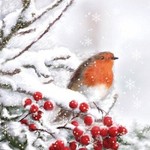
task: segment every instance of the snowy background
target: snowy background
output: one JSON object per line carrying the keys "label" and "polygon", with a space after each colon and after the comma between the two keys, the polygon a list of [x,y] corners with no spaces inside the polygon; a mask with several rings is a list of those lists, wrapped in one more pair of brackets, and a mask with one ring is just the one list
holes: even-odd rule
{"label": "snowy background", "polygon": [[[31,49],[44,49],[52,48],[57,45],[58,46],[64,46],[68,48],[73,52],[82,60],[88,57],[97,52],[104,51],[111,51],[120,58],[117,60],[114,67],[115,73],[115,84],[116,90],[119,95],[119,99],[117,104],[114,110],[115,115],[117,115],[120,120],[126,124],[133,121],[137,121],[141,123],[145,123],[150,124],[150,120],[148,120],[150,111],[149,112],[150,105],[148,96],[150,80],[149,81],[150,72],[149,61],[150,50],[149,52],[150,18],[149,14],[150,12],[150,0],[121,0],[96,0],[92,1],[82,0],[75,0],[75,2],[71,9],[68,11],[46,36],[41,39],[38,43],[34,45]],[[8,0],[3,0],[1,12],[1,16],[2,18],[9,13],[21,7],[21,0],[11,0],[8,4]],[[41,8],[47,6],[51,0],[36,0],[36,8],[40,9]],[[16,48],[20,47],[24,43],[19,43],[14,41],[13,46]]]}
{"label": "snowy background", "polygon": [[[49,33],[49,35],[53,35],[54,40],[56,44],[68,47],[72,51],[76,53],[81,59],[89,57],[91,54],[102,51],[112,51],[115,55],[119,57],[115,64],[115,86],[118,92],[119,96],[119,102],[114,109],[115,113],[122,122],[127,123],[134,121],[142,123],[146,123],[150,124],[149,115],[150,111],[149,92],[150,79],[149,81],[150,71],[150,58],[149,60],[150,52],[149,47],[150,23],[150,16],[147,14],[150,14],[150,0],[108,0],[109,1],[101,0],[88,1],[86,0],[76,0],[74,5],[61,20],[55,27],[54,31]],[[37,7],[41,7],[47,4],[46,0],[41,4],[40,0],[37,0]]]}

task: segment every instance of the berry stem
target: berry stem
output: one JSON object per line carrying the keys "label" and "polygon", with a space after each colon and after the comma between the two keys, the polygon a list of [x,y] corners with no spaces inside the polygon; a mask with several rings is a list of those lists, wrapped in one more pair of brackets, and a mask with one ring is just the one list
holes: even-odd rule
{"label": "berry stem", "polygon": [[52,136],[55,140],[56,138],[56,136],[55,138],[54,133],[52,133],[44,129],[35,129],[38,131],[45,132]]}
{"label": "berry stem", "polygon": [[[18,121],[19,122],[29,116],[31,113],[27,113],[25,116]],[[20,115],[23,116],[25,114]]]}

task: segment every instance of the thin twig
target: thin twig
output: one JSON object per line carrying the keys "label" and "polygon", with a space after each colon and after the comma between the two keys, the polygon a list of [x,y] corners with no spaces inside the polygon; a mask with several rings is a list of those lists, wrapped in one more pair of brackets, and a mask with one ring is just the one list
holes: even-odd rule
{"label": "thin twig", "polygon": [[70,0],[70,1],[65,7],[60,14],[56,17],[54,21],[50,23],[46,29],[47,30],[43,30],[45,31],[41,34],[40,35],[37,39],[33,41],[20,52],[18,54],[11,58],[6,59],[3,63],[3,64],[14,59],[15,59],[21,55],[25,52],[27,51],[37,42],[48,32],[49,32],[49,31],[54,24],[63,16],[64,12],[66,12],[69,7],[70,6],[71,6],[74,0]]}
{"label": "thin twig", "polygon": [[113,98],[114,100],[114,101],[110,107],[107,113],[105,114],[108,115],[112,109],[115,105],[117,101],[118,97],[118,94],[115,94]]}
{"label": "thin twig", "polygon": [[[25,116],[18,121],[19,123],[22,119],[23,120],[31,114],[32,113],[27,113]],[[19,117],[21,117],[25,114],[23,114]]]}
{"label": "thin twig", "polygon": [[96,107],[98,111],[102,113],[102,117],[105,112],[106,115],[106,111],[102,110],[104,109],[99,108],[95,102],[92,103],[96,106]]}
{"label": "thin twig", "polygon": [[62,0],[58,0],[57,2],[52,5],[52,6],[48,8],[37,17],[32,20],[31,23],[31,24],[35,22],[35,21],[39,19],[43,16],[48,12],[58,6],[60,5],[58,4],[62,4],[60,3],[64,1]]}
{"label": "thin twig", "polygon": [[56,139],[56,136],[55,138],[54,133],[52,133],[44,129],[36,129],[36,131],[40,131],[48,133],[50,135],[55,139]]}

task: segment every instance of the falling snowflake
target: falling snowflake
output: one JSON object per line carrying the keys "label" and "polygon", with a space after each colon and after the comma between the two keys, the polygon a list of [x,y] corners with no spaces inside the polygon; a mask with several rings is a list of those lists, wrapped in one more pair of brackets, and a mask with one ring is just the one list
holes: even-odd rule
{"label": "falling snowflake", "polygon": [[135,61],[139,61],[141,59],[141,55],[140,51],[136,50],[132,53],[132,57]]}
{"label": "falling snowflake", "polygon": [[142,102],[137,98],[139,97],[135,97],[134,101],[133,102],[133,107],[136,109],[141,109],[142,105]]}
{"label": "falling snowflake", "polygon": [[125,82],[126,89],[127,87],[130,91],[131,90],[135,87],[135,81],[134,81],[130,79],[126,81]]}
{"label": "falling snowflake", "polygon": [[96,23],[100,21],[100,15],[97,13],[96,13],[92,15],[92,21],[96,22]]}
{"label": "falling snowflake", "polygon": [[80,42],[84,47],[90,47],[88,46],[92,45],[92,39],[88,37],[84,37],[86,38],[84,40]]}

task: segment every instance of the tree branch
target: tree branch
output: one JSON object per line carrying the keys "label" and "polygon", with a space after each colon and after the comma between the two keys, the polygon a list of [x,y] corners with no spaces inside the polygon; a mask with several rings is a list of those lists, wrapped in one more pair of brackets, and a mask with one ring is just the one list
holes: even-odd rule
{"label": "tree branch", "polygon": [[12,76],[21,72],[21,69],[16,69],[11,72],[7,71],[8,72],[5,72],[1,70],[0,69],[0,74],[3,75],[7,75]]}
{"label": "tree branch", "polygon": [[49,31],[54,24],[61,18],[64,13],[65,12],[66,12],[70,5],[71,6],[73,2],[73,0],[70,0],[70,1],[65,7],[60,14],[56,17],[54,21],[49,24],[47,28],[46,28],[42,34],[40,34],[40,35],[37,39],[33,41],[20,52],[18,54],[11,58],[6,59],[3,63],[5,63],[14,59],[15,59],[21,55],[25,52],[27,51],[37,42],[48,32],[49,32]]}
{"label": "tree branch", "polygon": [[115,94],[113,98],[114,100],[114,101],[110,107],[107,113],[105,114],[108,115],[112,109],[115,105],[117,101],[118,97],[118,94]]}
{"label": "tree branch", "polygon": [[[21,29],[23,29],[29,26],[37,20],[39,19],[48,12],[58,6],[59,6],[59,4],[64,0],[59,0],[54,4],[50,7],[48,8],[37,17],[32,20],[27,22],[25,21],[23,21],[23,19],[22,15],[29,6],[30,4],[30,0],[22,0],[23,4],[23,8],[17,20],[15,25],[12,27],[11,32],[12,33],[10,33],[5,37],[1,36],[3,37],[2,40],[1,42],[0,40],[0,50],[2,50],[8,43],[13,36]],[[1,29],[0,34],[3,35],[3,30],[2,31]]]}

